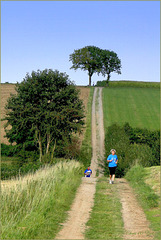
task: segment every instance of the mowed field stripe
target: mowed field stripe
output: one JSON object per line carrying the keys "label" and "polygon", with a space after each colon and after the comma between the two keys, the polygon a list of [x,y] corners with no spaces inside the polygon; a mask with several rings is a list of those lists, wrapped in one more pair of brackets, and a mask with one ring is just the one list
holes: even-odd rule
{"label": "mowed field stripe", "polygon": [[103,88],[103,97],[104,119],[104,123],[106,127],[107,127],[114,123],[123,124],[127,121],[133,127],[146,128],[150,130],[156,130],[160,129],[160,89],[140,88]]}

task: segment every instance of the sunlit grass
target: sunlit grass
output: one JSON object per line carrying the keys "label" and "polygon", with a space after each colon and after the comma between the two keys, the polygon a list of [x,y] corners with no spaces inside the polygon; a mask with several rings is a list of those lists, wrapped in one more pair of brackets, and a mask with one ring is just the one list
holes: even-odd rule
{"label": "sunlit grass", "polygon": [[106,128],[114,123],[119,123],[117,124],[123,125],[126,121],[133,127],[146,128],[150,130],[156,130],[160,129],[160,90],[152,88],[131,88],[122,87],[118,88],[103,88],[103,98],[104,120],[104,124]]}
{"label": "sunlit grass", "polygon": [[159,90],[160,86],[160,82],[153,82],[137,81],[110,81],[109,84],[110,87],[131,87],[146,88],[158,88]]}
{"label": "sunlit grass", "polygon": [[37,171],[35,174],[29,174],[19,179],[2,182],[1,205],[1,210],[2,232],[1,239],[44,239],[48,238],[53,239],[61,227],[60,223],[64,221],[67,215],[67,213],[74,198],[76,190],[80,183],[83,170],[81,164],[75,161],[70,161],[68,162],[61,162],[52,167],[46,167]]}
{"label": "sunlit grass", "polygon": [[150,224],[151,227],[154,232],[154,239],[159,240],[160,238],[160,197],[158,193],[159,188],[160,184],[160,178],[158,177],[160,174],[160,168],[159,166],[147,168],[144,168],[138,165],[137,165],[132,168],[129,171],[126,175],[127,180],[129,181],[134,190],[136,194],[136,196],[142,207],[143,208],[147,218],[149,220]]}
{"label": "sunlit grass", "polygon": [[110,185],[106,177],[103,177],[98,180],[96,187],[96,191],[94,203],[94,207],[93,207],[89,221],[87,223],[87,229],[85,233],[85,238],[88,239],[114,239],[121,240],[123,236],[124,231],[123,228],[123,222],[121,212],[121,205],[118,194],[116,185]]}

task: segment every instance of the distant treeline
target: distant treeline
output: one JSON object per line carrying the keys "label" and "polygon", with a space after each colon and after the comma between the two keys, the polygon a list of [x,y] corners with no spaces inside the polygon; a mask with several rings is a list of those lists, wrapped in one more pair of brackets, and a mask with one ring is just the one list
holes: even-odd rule
{"label": "distant treeline", "polygon": [[[108,87],[132,87],[147,88],[160,88],[160,82],[151,82],[135,81],[127,81],[121,80],[123,81],[109,81]],[[101,87],[107,87],[107,81],[105,80],[101,81],[97,81],[97,82],[96,86]]]}

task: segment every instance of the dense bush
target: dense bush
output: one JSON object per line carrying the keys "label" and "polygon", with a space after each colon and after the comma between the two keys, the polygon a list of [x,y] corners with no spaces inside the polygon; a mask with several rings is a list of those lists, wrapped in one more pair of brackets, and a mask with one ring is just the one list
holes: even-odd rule
{"label": "dense bush", "polygon": [[104,81],[97,81],[97,82],[96,86],[99,87],[107,87],[107,80],[102,80]]}
{"label": "dense bush", "polygon": [[130,123],[125,123],[124,128],[125,132],[128,136],[131,144],[135,144],[133,143],[140,144],[147,144],[150,148],[154,157],[153,158],[153,165],[160,165],[160,131],[158,130],[152,131],[145,129],[136,128],[132,128],[129,124]]}
{"label": "dense bush", "polygon": [[20,151],[16,153],[16,155],[19,159],[20,166],[21,165],[25,164],[23,163],[35,162],[39,160],[39,155],[38,151],[26,151],[22,149]]}
{"label": "dense bush", "polygon": [[2,158],[1,165],[1,178],[2,180],[9,179],[13,177],[19,176],[20,174],[23,175],[29,172],[33,171],[33,172],[43,165],[43,163],[40,163],[39,160],[39,155],[38,151],[26,151],[25,149],[21,149],[19,146],[15,145],[11,145],[1,144],[1,154]]}
{"label": "dense bush", "polygon": [[75,159],[79,156],[80,150],[80,145],[78,137],[73,136],[73,137],[70,138],[72,139],[64,138],[63,140],[59,140],[56,145],[56,148],[54,152],[54,157],[58,158]]}
{"label": "dense bush", "polygon": [[78,157],[80,150],[80,148],[78,148],[78,144],[75,137],[75,139],[71,142],[64,142],[66,143],[59,142],[57,148],[57,152],[56,150],[54,156],[49,152],[48,154],[44,154],[42,159],[40,163],[39,159],[39,155],[38,151],[25,151],[24,149],[20,149],[19,147],[8,145],[2,144],[2,153],[1,172],[1,179],[4,180],[9,179],[13,177],[18,177],[19,175],[23,176],[29,172],[34,172],[38,169],[45,164],[55,165],[58,161],[65,161],[65,159],[72,159]]}
{"label": "dense bush", "polygon": [[[47,154],[44,153],[42,160],[43,163],[49,163],[53,162],[53,159],[56,158],[74,159],[78,158],[80,151],[80,145],[79,140],[77,137],[73,137],[70,139],[65,139],[57,141],[53,155],[52,155],[51,151]],[[14,157],[18,158],[19,164],[22,165],[25,163],[32,162],[36,162],[38,159],[39,161],[39,150],[33,149],[28,150],[28,148],[23,147],[19,145],[15,145],[13,146],[11,145],[1,144],[1,156]]]}
{"label": "dense bush", "polygon": [[19,168],[18,164],[13,164],[1,163],[1,180],[5,180],[15,176],[18,175]]}
{"label": "dense bush", "polygon": [[81,148],[80,154],[79,155],[77,159],[79,161],[83,163],[86,169],[89,165],[90,167],[92,155],[92,148],[90,144],[85,145],[84,143]]}
{"label": "dense bush", "polygon": [[1,178],[2,180],[11,179],[13,177],[18,177],[20,174],[21,176],[26,174],[30,172],[34,172],[38,169],[43,166],[43,164],[37,161],[38,162],[32,163],[34,162],[29,162],[22,165],[18,162],[13,162],[12,164],[2,163],[1,164]]}
{"label": "dense bush", "polygon": [[9,156],[10,157],[14,155],[16,151],[16,146],[14,145],[7,145],[2,143],[1,146],[1,156]]}
{"label": "dense bush", "polygon": [[[127,123],[125,125],[121,127],[116,124],[111,125],[113,126],[108,127],[107,132],[105,136],[105,142],[106,160],[109,154],[110,154],[110,149],[115,148],[117,152],[118,160],[119,158],[118,166],[116,172],[117,177],[121,177],[125,175],[128,170],[134,165],[138,163],[144,167],[148,167],[156,165],[160,165],[160,136],[159,131],[149,131],[145,129],[133,128]],[[105,174],[109,174],[108,166],[107,162],[105,159]],[[140,137],[143,136],[145,137]]]}

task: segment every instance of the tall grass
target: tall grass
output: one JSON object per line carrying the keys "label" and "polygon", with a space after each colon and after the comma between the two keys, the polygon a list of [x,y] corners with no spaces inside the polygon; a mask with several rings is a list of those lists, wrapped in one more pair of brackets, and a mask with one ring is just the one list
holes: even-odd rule
{"label": "tall grass", "polygon": [[43,239],[54,238],[61,226],[60,223],[64,221],[67,215],[67,209],[68,211],[75,195],[76,190],[81,181],[81,176],[83,172],[83,166],[79,163],[73,160],[68,162],[61,162],[51,167],[47,166],[39,170],[34,174],[30,174],[22,178],[3,182],[2,183],[1,202],[2,200],[1,209],[2,232],[1,239]]}

